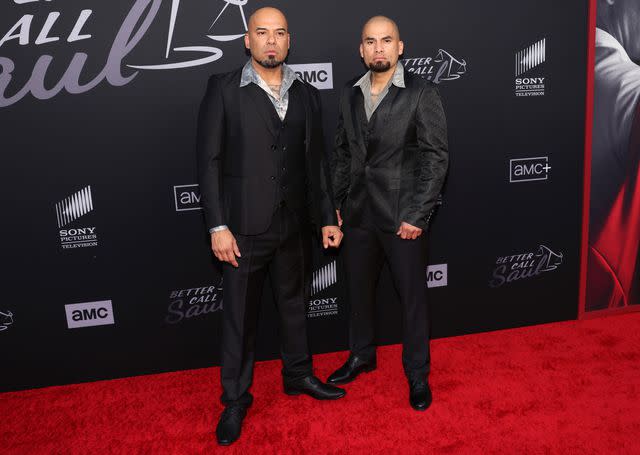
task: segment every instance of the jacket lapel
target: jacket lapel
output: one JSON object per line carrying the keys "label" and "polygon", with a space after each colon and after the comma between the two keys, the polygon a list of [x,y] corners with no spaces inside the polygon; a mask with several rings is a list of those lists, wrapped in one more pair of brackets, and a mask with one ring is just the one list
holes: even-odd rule
{"label": "jacket lapel", "polygon": [[351,110],[351,116],[354,133],[358,144],[360,145],[363,156],[367,156],[366,147],[362,133],[362,128],[367,128],[367,124],[366,113],[364,107],[364,98],[360,86],[353,86],[350,100]]}
{"label": "jacket lapel", "polygon": [[270,132],[274,138],[277,138],[278,133],[276,124],[275,123],[277,115],[273,106],[266,93],[258,85],[251,83],[243,88],[241,88],[246,90],[256,107],[256,109],[265,122]]}

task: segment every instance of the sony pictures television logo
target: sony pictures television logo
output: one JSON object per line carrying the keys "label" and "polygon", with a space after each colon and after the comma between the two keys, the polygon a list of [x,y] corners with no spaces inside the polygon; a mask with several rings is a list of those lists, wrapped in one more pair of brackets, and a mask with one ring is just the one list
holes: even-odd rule
{"label": "sony pictures television logo", "polygon": [[59,238],[62,249],[71,249],[93,247],[98,246],[98,238],[95,226],[77,225],[76,221],[94,210],[92,191],[90,186],[88,186],[70,195],[61,201],[55,204],[57,223],[59,230]]}
{"label": "sony pictures television logo", "polygon": [[546,61],[546,38],[544,38],[520,51],[515,53],[515,95],[519,97],[544,96],[545,92],[545,77],[538,67]]}
{"label": "sony pictures television logo", "polygon": [[200,189],[198,184],[188,184],[184,185],[177,185],[173,186],[175,206],[177,212],[185,211],[200,210],[202,209],[201,204],[201,198]]}
{"label": "sony pictures television logo", "polygon": [[509,179],[510,183],[528,182],[535,181],[541,181],[548,180],[551,167],[549,164],[549,159],[546,155],[542,157],[537,157],[513,159],[509,160]]}
{"label": "sony pictures television logo", "polygon": [[111,325],[115,324],[111,299],[104,301],[99,301],[65,305],[65,312],[69,329],[88,327],[92,326]]}
{"label": "sony pictures television logo", "polygon": [[337,283],[337,262],[333,261],[325,265],[314,272],[312,277],[311,292],[312,297],[309,302],[307,313],[307,318],[313,318],[330,316],[334,316],[338,314],[338,308],[337,297],[313,297]]}

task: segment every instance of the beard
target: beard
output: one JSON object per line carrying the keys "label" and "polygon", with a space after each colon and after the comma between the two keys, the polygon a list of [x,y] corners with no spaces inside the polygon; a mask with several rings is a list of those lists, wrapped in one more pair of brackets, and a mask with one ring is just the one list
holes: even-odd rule
{"label": "beard", "polygon": [[281,65],[282,65],[283,61],[282,60],[278,60],[273,56],[268,56],[268,57],[262,60],[257,60],[256,58],[256,62],[263,67],[269,69],[275,68]]}
{"label": "beard", "polygon": [[390,62],[386,61],[376,61],[378,62],[373,62],[368,65],[370,70],[373,72],[379,72],[377,73],[389,71],[388,70],[392,67],[391,66]]}

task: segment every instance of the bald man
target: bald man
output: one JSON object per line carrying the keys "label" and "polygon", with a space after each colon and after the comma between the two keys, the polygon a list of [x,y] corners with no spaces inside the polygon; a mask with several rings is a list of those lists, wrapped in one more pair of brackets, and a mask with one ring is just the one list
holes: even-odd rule
{"label": "bald man", "polygon": [[341,95],[335,145],[334,168],[332,179],[335,204],[339,209],[345,232],[344,257],[347,274],[350,305],[349,340],[351,353],[345,364],[329,377],[328,383],[343,384],[352,381],[362,372],[370,372],[376,368],[374,321],[375,289],[383,262],[388,262],[395,286],[399,294],[403,319],[403,367],[408,380],[410,405],[417,410],[426,410],[432,400],[427,378],[430,364],[426,290],[427,246],[426,230],[448,167],[448,155],[446,122],[438,90],[432,83],[405,71],[399,60],[404,48],[397,25],[390,18],[375,16],[363,26],[360,54],[368,70],[364,75],[348,82]]}
{"label": "bald man", "polygon": [[310,281],[310,226],[315,225],[321,233],[324,247],[338,247],[342,237],[332,199],[326,164],[318,94],[316,89],[301,81],[285,63],[290,43],[287,20],[280,10],[262,7],[251,16],[244,43],[252,56],[244,67],[229,73],[213,75],[209,80],[199,114],[197,147],[200,186],[205,217],[210,234],[213,253],[223,264],[224,306],[222,321],[221,362],[222,401],[225,407],[216,430],[218,442],[225,446],[239,438],[242,422],[253,399],[248,390],[252,381],[258,308],[266,274],[270,276],[279,315],[284,391],[290,395],[306,394],[318,399],[337,399],[344,395],[344,390],[320,382],[312,373],[312,364],[307,341],[306,314]]}
{"label": "bald man", "polygon": [[594,108],[588,271],[586,311],[624,307],[640,304],[640,20],[640,0],[599,0],[597,7],[597,24],[595,42]]}

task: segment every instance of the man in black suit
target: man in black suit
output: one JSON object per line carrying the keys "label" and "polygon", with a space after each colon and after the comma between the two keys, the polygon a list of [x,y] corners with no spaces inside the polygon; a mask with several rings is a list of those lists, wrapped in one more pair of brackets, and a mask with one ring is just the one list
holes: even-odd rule
{"label": "man in black suit", "polygon": [[426,292],[427,242],[425,231],[444,181],[448,165],[446,122],[438,91],[434,85],[415,75],[406,72],[398,60],[404,49],[396,23],[385,17],[378,16],[368,20],[363,29],[360,53],[369,70],[365,75],[349,82],[342,93],[333,164],[333,192],[345,229],[344,258],[347,272],[350,304],[350,355],[346,363],[329,377],[328,383],[343,384],[354,380],[359,373],[375,369],[374,312],[376,283],[384,260],[388,261],[395,286],[399,294],[403,313],[403,365],[409,384],[410,405],[416,410],[426,410],[432,400],[427,378],[430,363]]}
{"label": "man in black suit", "polygon": [[242,69],[211,77],[201,106],[198,124],[198,157],[199,179],[205,216],[211,235],[212,251],[223,264],[224,298],[221,349],[222,402],[225,406],[216,430],[218,442],[226,446],[239,438],[242,422],[253,399],[249,390],[253,375],[257,313],[265,276],[270,275],[280,318],[281,348],[284,390],[289,395],[307,394],[317,399],[337,399],[344,395],[344,390],[322,383],[313,375],[306,330],[306,306],[309,296],[310,274],[309,227],[311,223],[321,228],[323,247],[338,247],[342,237],[332,199],[324,152],[318,91],[298,79],[293,70],[283,63],[288,53],[290,39],[285,16],[275,8],[260,8],[251,17],[244,43],[252,56]]}

